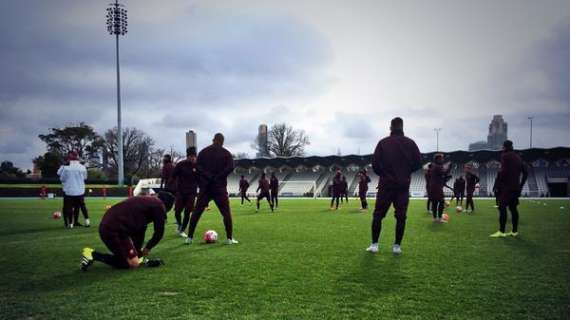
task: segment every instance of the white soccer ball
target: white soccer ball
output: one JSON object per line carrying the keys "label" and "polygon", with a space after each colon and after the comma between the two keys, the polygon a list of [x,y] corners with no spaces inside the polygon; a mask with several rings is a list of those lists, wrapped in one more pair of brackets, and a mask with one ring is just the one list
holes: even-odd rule
{"label": "white soccer ball", "polygon": [[461,206],[457,206],[456,209],[457,214],[458,213],[463,212],[463,207]]}
{"label": "white soccer ball", "polygon": [[52,213],[52,218],[56,220],[61,218],[62,214],[60,211],[56,211]]}
{"label": "white soccer ball", "polygon": [[203,240],[207,243],[215,243],[218,239],[218,235],[216,231],[212,230],[208,230],[204,233]]}

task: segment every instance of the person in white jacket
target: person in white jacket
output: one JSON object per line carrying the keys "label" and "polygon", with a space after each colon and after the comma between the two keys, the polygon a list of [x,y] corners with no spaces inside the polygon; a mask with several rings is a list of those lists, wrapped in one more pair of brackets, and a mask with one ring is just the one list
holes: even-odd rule
{"label": "person in white jacket", "polygon": [[[84,202],[85,186],[85,181],[87,178],[87,169],[79,161],[77,153],[73,151],[68,154],[69,165],[63,165],[58,170],[58,175],[63,186],[64,199],[63,202],[63,213],[65,226],[68,228],[73,228],[74,224],[78,225],[77,216],[74,217],[74,212],[78,212],[82,203]],[[89,226],[90,224],[87,211],[83,212],[85,219],[85,226]]]}

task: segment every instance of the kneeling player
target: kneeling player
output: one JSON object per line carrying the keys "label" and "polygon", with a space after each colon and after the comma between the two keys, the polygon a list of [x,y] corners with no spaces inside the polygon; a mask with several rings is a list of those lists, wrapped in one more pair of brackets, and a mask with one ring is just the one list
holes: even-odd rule
{"label": "kneeling player", "polygon": [[[105,214],[99,227],[100,238],[112,254],[101,253],[90,248],[83,248],[81,260],[81,270],[86,271],[94,261],[99,261],[120,269],[136,268],[140,266],[141,258],[147,256],[151,249],[158,244],[164,233],[166,214],[173,206],[174,196],[166,192],[159,192],[157,196],[139,196],[130,198],[110,208]],[[144,238],[147,226],[152,222],[154,226],[154,232],[152,237],[143,248]],[[146,266],[157,266],[161,264],[161,260],[155,259],[146,259],[144,262]]]}

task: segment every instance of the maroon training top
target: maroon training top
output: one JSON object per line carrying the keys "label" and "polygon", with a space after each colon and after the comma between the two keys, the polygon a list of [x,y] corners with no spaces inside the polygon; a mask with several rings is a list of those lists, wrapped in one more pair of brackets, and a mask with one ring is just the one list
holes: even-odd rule
{"label": "maroon training top", "polygon": [[393,131],[391,135],[379,141],[374,152],[372,164],[374,171],[379,177],[379,189],[404,189],[409,190],[411,179],[411,174],[415,171],[421,168],[421,155],[419,149],[413,140],[405,136],[402,131]]}
{"label": "maroon training top", "polygon": [[[528,174],[527,168],[523,163],[519,155],[512,151],[505,151],[501,156],[501,169],[499,173],[500,178],[498,187],[501,191],[512,192],[517,192],[521,190],[523,186],[526,181]],[[522,180],[521,179],[521,174],[523,175]]]}
{"label": "maroon training top", "polygon": [[163,166],[161,172],[161,177],[164,182],[165,186],[171,176],[172,172],[174,168],[173,164],[170,162],[163,164]]}
{"label": "maroon training top", "polygon": [[279,186],[279,182],[277,178],[278,177],[271,177],[270,180],[270,189],[275,192],[277,191]]}
{"label": "maroon training top", "polygon": [[176,192],[185,195],[194,195],[197,193],[198,183],[199,176],[197,171],[196,164],[192,163],[188,158],[177,163],[172,172],[171,178],[174,179]]}
{"label": "maroon training top", "polygon": [[226,149],[219,145],[212,144],[199,152],[197,159],[197,167],[200,178],[199,181],[200,190],[227,191],[227,176],[234,170],[234,162],[231,153]]}
{"label": "maroon training top", "polygon": [[446,170],[442,164],[432,163],[432,168],[431,166],[429,177],[430,175],[429,186],[429,194],[432,199],[440,200],[444,198],[443,190],[446,180],[445,178],[449,170],[449,169]]}
{"label": "maroon training top", "polygon": [[469,172],[467,172],[466,175],[466,186],[467,194],[473,195],[472,194],[474,193],[476,185],[480,180],[477,176]]}
{"label": "maroon training top", "polygon": [[269,192],[270,186],[270,185],[269,181],[265,178],[261,178],[258,182],[258,187],[256,191],[262,191],[259,193],[265,193]]}
{"label": "maroon training top", "polygon": [[166,218],[166,210],[161,200],[156,197],[150,196],[136,196],[125,200],[111,207],[105,214],[100,224],[100,228],[108,232],[116,233],[120,237],[129,237],[144,234],[148,224],[153,223],[154,227],[154,231],[151,239],[147,242],[146,247],[151,250],[163,237]]}
{"label": "maroon training top", "polygon": [[367,175],[360,175],[359,180],[359,185],[358,183],[359,189],[359,193],[366,193],[368,190],[368,184],[371,180],[370,179]]}
{"label": "maroon training top", "polygon": [[340,195],[340,194],[342,190],[342,175],[334,175],[332,189],[334,195]]}
{"label": "maroon training top", "polygon": [[239,184],[239,190],[243,192],[246,192],[249,187],[249,185],[248,181],[244,178],[245,179],[240,179]]}

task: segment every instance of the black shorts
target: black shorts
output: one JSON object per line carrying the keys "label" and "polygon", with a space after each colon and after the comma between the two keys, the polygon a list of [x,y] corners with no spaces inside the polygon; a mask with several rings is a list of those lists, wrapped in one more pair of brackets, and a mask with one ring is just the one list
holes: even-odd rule
{"label": "black shorts", "polygon": [[195,205],[196,194],[177,194],[176,196],[175,207],[175,211],[186,209],[187,211],[191,211],[194,209]]}
{"label": "black shorts", "polygon": [[270,200],[270,196],[269,192],[262,192],[264,193],[260,193],[257,197],[257,200],[262,200],[260,199],[266,198],[269,202]]}

